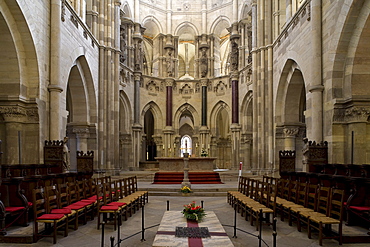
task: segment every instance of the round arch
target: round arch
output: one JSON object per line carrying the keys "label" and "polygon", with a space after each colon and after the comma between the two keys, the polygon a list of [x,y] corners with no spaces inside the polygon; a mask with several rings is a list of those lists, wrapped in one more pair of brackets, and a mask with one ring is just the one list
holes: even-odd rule
{"label": "round arch", "polygon": [[160,22],[155,16],[151,15],[147,16],[142,20],[143,26],[147,28],[144,33],[145,34],[149,34],[148,32],[150,31],[151,36],[149,35],[147,35],[151,37],[151,39],[154,39],[158,34],[163,33],[163,28]]}
{"label": "round arch", "polygon": [[188,21],[183,21],[185,22],[180,23],[176,28],[174,32],[176,36],[180,36],[181,34],[181,30],[188,27],[192,29],[194,31],[194,35],[197,36],[199,35],[199,32],[196,26],[192,23]]}
{"label": "round arch", "polygon": [[[2,52],[2,57],[0,61],[3,59],[5,60],[4,64],[7,64],[7,68],[13,68],[13,72],[8,70],[2,72],[8,75],[3,77],[1,72],[0,74],[1,82],[11,74],[11,79],[15,89],[12,89],[13,94],[15,93],[17,97],[22,96],[19,98],[37,98],[39,95],[39,89],[40,77],[35,45],[30,28],[20,8],[17,3],[10,6],[4,1],[0,1],[0,25],[3,30],[6,30],[7,35],[2,35],[2,41],[8,43],[8,46],[4,45],[0,48],[0,51],[5,48],[7,52]],[[14,53],[9,57],[3,55],[5,54],[9,54],[9,51]],[[6,92],[7,96],[11,95]],[[13,83],[17,81],[17,85]]]}

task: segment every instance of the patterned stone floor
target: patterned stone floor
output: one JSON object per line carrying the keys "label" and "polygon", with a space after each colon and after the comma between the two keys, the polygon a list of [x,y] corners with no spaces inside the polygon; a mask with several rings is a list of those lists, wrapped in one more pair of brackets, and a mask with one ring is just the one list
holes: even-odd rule
{"label": "patterned stone floor", "polygon": [[[234,212],[229,204],[227,204],[226,197],[175,197],[153,196],[149,198],[149,202],[145,207],[145,227],[149,227],[160,223],[161,219],[167,207],[167,199],[169,202],[170,210],[178,210],[180,214],[184,204],[187,204],[194,200],[199,205],[203,199],[205,209],[215,212],[222,225],[233,225],[234,221]],[[97,247],[101,246],[101,231],[97,230],[96,221],[96,217],[94,221],[90,221],[85,225],[80,225],[78,231],[70,230],[68,237],[64,237],[60,234],[56,245],[52,245],[52,238],[44,238],[33,244],[0,244],[0,246],[15,247],[24,246],[31,247],[36,246],[81,247]],[[307,234],[307,230],[303,228],[302,232],[298,232],[295,225],[289,226],[287,222],[277,221],[277,246],[300,247],[310,246],[311,247],[318,246],[318,234],[313,234],[312,239],[308,239]],[[233,228],[224,226],[226,232],[235,246],[258,246],[258,239],[250,234],[258,235],[254,226],[250,226],[250,222],[245,220],[237,213],[237,227],[249,232],[247,234],[237,230],[237,238],[233,238]],[[142,212],[141,210],[131,217],[121,225],[121,239],[141,231]],[[158,227],[153,227],[145,231],[145,241],[141,241],[141,233],[123,242],[119,246],[152,246],[153,241]],[[271,226],[263,225],[262,238],[267,243],[261,246],[273,246],[272,241],[272,230]],[[117,231],[114,231],[112,226],[106,226],[104,246],[110,247],[110,242],[109,237],[114,236],[117,240]],[[338,246],[338,242],[334,240],[324,240],[323,246]],[[369,244],[343,244],[343,246],[362,247],[369,246]],[[358,231],[353,228],[344,227],[345,234],[350,234],[349,229],[354,232]],[[28,231],[32,231],[32,227],[28,227]],[[365,228],[360,231],[366,233]]]}

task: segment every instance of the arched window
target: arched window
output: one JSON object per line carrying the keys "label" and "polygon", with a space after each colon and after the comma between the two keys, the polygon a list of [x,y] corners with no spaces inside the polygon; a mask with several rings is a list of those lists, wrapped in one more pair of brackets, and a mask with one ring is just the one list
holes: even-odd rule
{"label": "arched window", "polygon": [[180,146],[181,153],[181,157],[185,156],[183,154],[188,152],[190,157],[192,153],[192,140],[190,136],[188,135],[184,135],[181,139],[181,148]]}

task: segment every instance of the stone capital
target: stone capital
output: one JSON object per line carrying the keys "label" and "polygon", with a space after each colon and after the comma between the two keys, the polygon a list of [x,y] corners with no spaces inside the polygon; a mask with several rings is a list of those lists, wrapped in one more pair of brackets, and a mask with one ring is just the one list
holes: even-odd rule
{"label": "stone capital", "polygon": [[17,122],[34,121],[38,121],[39,117],[37,108],[26,108],[19,106],[0,106],[0,114],[3,118],[5,122]]}
{"label": "stone capital", "polygon": [[48,91],[51,92],[59,92],[59,93],[63,92],[63,88],[58,85],[53,84],[49,84],[51,85],[48,85]]}
{"label": "stone capital", "polygon": [[167,78],[166,77],[165,82],[166,87],[172,87],[174,83],[174,79],[172,78]]}
{"label": "stone capital", "polygon": [[308,91],[311,93],[316,92],[322,92],[324,90],[324,86],[322,85],[312,85],[308,87]]}
{"label": "stone capital", "polygon": [[208,79],[201,79],[200,82],[201,82],[201,86],[203,86],[207,87],[208,85]]}
{"label": "stone capital", "polygon": [[299,127],[285,127],[283,130],[285,137],[296,137],[298,135],[299,131]]}

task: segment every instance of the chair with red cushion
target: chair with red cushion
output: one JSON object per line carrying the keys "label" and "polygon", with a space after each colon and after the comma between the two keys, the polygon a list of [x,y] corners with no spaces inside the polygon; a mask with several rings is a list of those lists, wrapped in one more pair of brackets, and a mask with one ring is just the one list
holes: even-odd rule
{"label": "chair with red cushion", "polygon": [[[63,228],[64,236],[68,236],[68,218],[63,214],[51,214],[48,210],[49,206],[47,205],[47,201],[45,198],[44,191],[43,187],[39,189],[34,189],[32,194],[33,202],[34,224],[34,242],[36,242],[42,237],[53,237],[53,244],[56,244],[57,240],[57,231]],[[44,230],[39,232],[39,223],[44,224]]]}
{"label": "chair with red cushion", "polygon": [[77,212],[70,209],[63,209],[60,201],[61,197],[59,191],[57,190],[57,186],[48,186],[46,187],[45,188],[45,197],[47,201],[48,208],[48,212],[49,212],[53,214],[63,214],[67,217],[68,227],[70,223],[71,223],[76,231],[78,228],[78,221]]}

